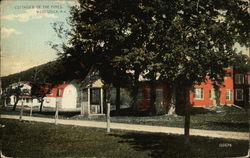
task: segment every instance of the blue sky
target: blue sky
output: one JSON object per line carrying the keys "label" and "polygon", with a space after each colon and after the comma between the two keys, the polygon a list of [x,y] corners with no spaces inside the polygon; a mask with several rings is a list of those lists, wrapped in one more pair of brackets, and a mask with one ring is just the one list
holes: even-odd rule
{"label": "blue sky", "polygon": [[75,1],[66,0],[64,1],[58,0],[44,1],[32,0],[34,1],[20,0],[5,0],[1,2],[1,76],[3,76],[22,71],[37,65],[43,64],[56,59],[57,58],[56,51],[51,48],[48,44],[48,42],[61,43],[61,40],[57,37],[55,32],[52,27],[52,23],[57,22],[64,22],[66,26],[66,19],[69,15],[69,7],[75,4]]}

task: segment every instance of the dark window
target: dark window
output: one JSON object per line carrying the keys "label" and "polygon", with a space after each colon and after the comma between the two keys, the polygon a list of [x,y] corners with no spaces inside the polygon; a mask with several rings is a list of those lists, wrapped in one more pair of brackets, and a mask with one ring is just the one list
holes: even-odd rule
{"label": "dark window", "polygon": [[243,89],[237,89],[235,90],[236,96],[236,100],[239,101],[243,101]]}
{"label": "dark window", "polygon": [[27,95],[31,94],[30,93],[30,90],[28,89],[22,89],[22,94]]}
{"label": "dark window", "polygon": [[93,88],[92,90],[91,88],[90,94],[91,92],[91,96],[89,97],[91,97],[90,100],[91,104],[99,104],[100,102],[100,88]]}
{"label": "dark window", "polygon": [[231,72],[227,72],[225,75],[226,77],[230,77],[231,76]]}
{"label": "dark window", "polygon": [[235,74],[235,84],[244,84],[244,75],[242,74]]}
{"label": "dark window", "polygon": [[143,100],[143,94],[142,90],[139,90],[138,94],[137,95],[137,100]]}
{"label": "dark window", "polygon": [[52,90],[48,90],[50,91],[47,93],[52,95],[53,94]]}
{"label": "dark window", "polygon": [[145,98],[148,100],[150,100],[150,90],[151,89],[147,88],[145,90]]}

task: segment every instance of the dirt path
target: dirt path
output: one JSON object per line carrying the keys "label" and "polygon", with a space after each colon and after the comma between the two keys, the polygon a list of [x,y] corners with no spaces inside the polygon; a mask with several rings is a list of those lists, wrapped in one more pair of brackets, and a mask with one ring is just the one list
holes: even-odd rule
{"label": "dirt path", "polygon": [[[111,121],[111,130],[113,129],[130,131],[145,132],[157,133],[176,134],[183,135],[184,133],[184,129],[182,128],[168,127],[159,126],[139,125],[134,124],[116,123],[112,123]],[[240,140],[250,140],[250,133],[246,132],[238,132],[224,131],[204,130],[194,129],[190,129],[190,135],[199,136],[211,137],[216,138],[235,139]],[[102,128],[106,128],[107,126],[106,122],[93,121],[79,120],[69,120],[59,119],[58,118],[57,123],[63,125],[70,125],[87,127]],[[51,123],[55,123],[55,119],[38,117],[23,116],[21,120],[40,122]],[[13,119],[19,119],[19,116],[15,115],[0,115],[0,118]]]}

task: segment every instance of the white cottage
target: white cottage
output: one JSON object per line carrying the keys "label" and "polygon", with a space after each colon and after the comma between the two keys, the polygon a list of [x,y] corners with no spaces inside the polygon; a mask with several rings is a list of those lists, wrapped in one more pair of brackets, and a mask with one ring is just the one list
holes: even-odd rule
{"label": "white cottage", "polygon": [[[55,109],[56,107],[57,104],[58,106],[60,111],[79,111],[80,109],[81,108],[77,108],[77,99],[78,95],[77,94],[77,90],[75,86],[71,84],[60,84],[62,85],[55,86],[50,90],[49,91],[44,98],[43,108],[51,108]],[[22,83],[23,85],[21,89],[22,92],[26,92],[20,96],[21,101],[22,99],[23,101],[24,106],[29,106],[27,107],[34,106],[40,106],[41,103],[37,100],[39,99],[32,98],[31,93],[32,84],[26,83]],[[10,104],[13,105],[14,105],[16,99],[14,95],[10,97]],[[22,104],[20,100],[17,105],[18,106],[20,106]],[[42,88],[49,88],[46,86]]]}
{"label": "white cottage", "polygon": [[[12,84],[9,87],[9,88],[14,89],[18,87],[19,86],[21,87],[20,90],[22,94],[22,95],[20,96],[21,100],[22,98],[26,106],[30,106],[33,104],[31,103],[36,104],[40,103],[37,101],[39,100],[32,100],[32,98],[30,94],[31,94],[31,84],[27,82],[20,82]],[[10,104],[13,105],[14,105],[15,101],[16,101],[16,97],[13,95],[11,95],[10,98]],[[17,106],[21,105],[21,104],[20,100],[17,104]]]}
{"label": "white cottage", "polygon": [[46,96],[44,99],[44,103],[43,106],[46,107],[50,107],[55,108],[58,103],[59,109],[64,110],[70,110],[74,111],[77,110],[77,90],[75,86],[71,84],[63,84],[58,86],[57,86],[53,88],[52,89]]}

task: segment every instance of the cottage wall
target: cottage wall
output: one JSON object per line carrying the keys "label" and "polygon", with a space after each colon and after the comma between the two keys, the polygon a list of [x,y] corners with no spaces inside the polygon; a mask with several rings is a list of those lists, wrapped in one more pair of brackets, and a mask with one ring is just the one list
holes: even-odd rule
{"label": "cottage wall", "polygon": [[77,89],[72,85],[68,85],[67,88],[66,86],[62,95],[62,108],[65,109],[76,109],[77,107]]}

